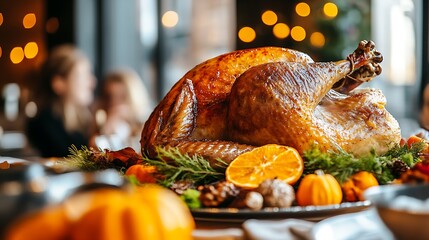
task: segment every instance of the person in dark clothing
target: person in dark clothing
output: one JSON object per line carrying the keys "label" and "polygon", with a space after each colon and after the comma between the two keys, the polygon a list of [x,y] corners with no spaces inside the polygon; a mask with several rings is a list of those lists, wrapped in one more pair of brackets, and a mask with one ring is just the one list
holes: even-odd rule
{"label": "person in dark clothing", "polygon": [[84,54],[75,47],[70,45],[62,45],[53,49],[46,60],[41,69],[41,80],[37,98],[38,106],[39,111],[34,118],[28,119],[26,130],[27,137],[32,146],[39,151],[42,157],[64,157],[70,155],[69,148],[73,145],[79,148],[84,145],[88,145],[90,134],[90,126],[92,122],[92,115],[89,108],[93,101],[94,95],[93,91],[96,83],[89,60]]}

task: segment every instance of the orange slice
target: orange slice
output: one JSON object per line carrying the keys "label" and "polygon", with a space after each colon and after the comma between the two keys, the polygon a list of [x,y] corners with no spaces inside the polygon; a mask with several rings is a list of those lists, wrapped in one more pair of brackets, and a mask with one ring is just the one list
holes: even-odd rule
{"label": "orange slice", "polygon": [[282,180],[291,185],[295,183],[301,176],[303,172],[304,166],[303,160],[296,149],[290,147],[274,144],[269,144],[253,149],[253,150],[240,155],[232,161],[226,170],[226,180],[240,187],[247,188],[257,188],[264,180],[276,178]]}

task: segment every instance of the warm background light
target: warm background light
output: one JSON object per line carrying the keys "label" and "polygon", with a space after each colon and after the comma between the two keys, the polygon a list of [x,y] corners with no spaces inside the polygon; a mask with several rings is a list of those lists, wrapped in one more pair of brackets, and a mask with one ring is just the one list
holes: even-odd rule
{"label": "warm background light", "polygon": [[162,23],[165,27],[169,27],[170,28],[176,26],[179,20],[179,17],[177,13],[173,11],[168,11],[164,13],[162,17]]}
{"label": "warm background light", "polygon": [[256,34],[255,30],[250,27],[244,27],[239,30],[238,35],[240,40],[247,43],[251,42],[256,38]]}
{"label": "warm background light", "polygon": [[0,13],[0,27],[3,23],[3,15],[4,14]]}
{"label": "warm background light", "polygon": [[315,32],[311,34],[310,39],[310,43],[315,47],[320,48],[324,46],[325,44],[325,37],[322,33],[318,32]]}
{"label": "warm background light", "polygon": [[271,11],[272,10],[268,10],[264,12],[261,17],[263,23],[269,26],[271,26],[277,23],[278,18],[275,12]]}
{"label": "warm background light", "polygon": [[25,15],[23,19],[23,24],[24,28],[28,29],[34,27],[34,26],[36,23],[36,15],[33,13],[29,13]]}
{"label": "warm background light", "polygon": [[302,41],[304,40],[306,36],[306,32],[304,28],[300,26],[296,26],[291,29],[291,36],[294,40],[300,42],[298,41]]}
{"label": "warm background light", "polygon": [[31,118],[35,116],[37,113],[38,109],[36,103],[32,101],[28,102],[25,106],[25,110],[24,108],[25,114],[26,116]]}
{"label": "warm background light", "polygon": [[323,10],[324,13],[327,17],[332,18],[336,17],[338,13],[338,7],[333,3],[329,2],[324,5]]}
{"label": "warm background light", "polygon": [[24,48],[24,52],[25,56],[27,59],[31,59],[37,56],[38,52],[38,47],[37,43],[33,42],[28,42]]}
{"label": "warm background light", "polygon": [[2,56],[2,48],[0,46],[0,59]]}
{"label": "warm background light", "polygon": [[307,3],[301,2],[296,5],[295,10],[298,15],[302,17],[306,17],[309,16],[309,15],[311,11],[310,7]]}
{"label": "warm background light", "polygon": [[10,61],[11,59],[12,63],[17,64],[21,62],[24,58],[24,52],[22,48],[20,47],[15,47],[11,50],[10,55]]}
{"label": "warm background light", "polygon": [[290,29],[288,25],[284,23],[277,23],[273,28],[273,33],[276,38],[283,39],[289,36],[290,32]]}
{"label": "warm background light", "polygon": [[57,32],[57,31],[59,27],[59,22],[58,18],[54,17],[52,17],[48,19],[46,23],[46,32],[51,34]]}

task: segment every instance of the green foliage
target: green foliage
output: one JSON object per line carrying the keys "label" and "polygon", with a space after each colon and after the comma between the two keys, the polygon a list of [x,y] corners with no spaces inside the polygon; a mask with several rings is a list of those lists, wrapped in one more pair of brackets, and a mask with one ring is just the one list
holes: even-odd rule
{"label": "green foliage", "polygon": [[194,189],[186,189],[188,190],[184,191],[182,195],[180,195],[180,197],[187,205],[190,209],[196,209],[201,207],[201,203],[199,199],[200,193],[198,190]]}
{"label": "green foliage", "polygon": [[[152,159],[145,155],[143,157],[144,162],[157,168],[157,171],[164,175],[164,179],[159,183],[164,186],[169,187],[175,182],[181,180],[190,180],[196,184],[205,184],[214,182],[225,177],[223,172],[215,170],[206,159],[197,155],[190,156],[182,153],[176,148],[170,148],[156,147],[157,156],[153,159]],[[218,166],[225,170],[228,164],[217,158]]]}
{"label": "green foliage", "polygon": [[70,155],[59,163],[63,165],[69,169],[77,169],[85,171],[95,171],[108,168],[111,166],[105,161],[98,161],[105,156],[102,151],[97,155],[95,155],[93,150],[83,145],[79,150],[75,145],[71,145],[69,149]]}
{"label": "green foliage", "polygon": [[324,172],[333,175],[341,184],[345,181],[352,175],[360,171],[367,171],[373,173],[381,185],[382,184],[386,184],[394,180],[394,177],[391,168],[392,165],[395,160],[402,160],[407,166],[412,167],[416,162],[420,161],[419,154],[424,147],[424,143],[415,143],[410,149],[406,146],[401,146],[397,145],[384,154],[379,156],[373,151],[362,157],[357,157],[343,151],[337,152],[322,152],[315,146],[304,153],[304,174],[314,173],[315,170],[322,169]]}

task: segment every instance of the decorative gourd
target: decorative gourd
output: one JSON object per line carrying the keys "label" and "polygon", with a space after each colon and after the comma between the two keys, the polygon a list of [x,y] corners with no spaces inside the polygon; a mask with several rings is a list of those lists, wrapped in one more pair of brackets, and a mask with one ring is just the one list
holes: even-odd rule
{"label": "decorative gourd", "polygon": [[342,192],[341,187],[337,180],[333,176],[329,174],[324,174],[323,170],[316,170],[314,174],[310,174],[303,177],[297,191],[297,201],[300,206],[317,205],[322,205],[337,204],[341,203],[342,199]]}
{"label": "decorative gourd", "polygon": [[157,179],[156,179],[155,175],[157,171],[155,166],[149,166],[140,164],[136,164],[131,166],[130,166],[125,173],[126,176],[135,176],[136,179],[141,183],[156,183]]}
{"label": "decorative gourd", "polygon": [[374,175],[366,171],[361,171],[351,176],[347,181],[342,184],[342,187],[344,195],[345,200],[349,202],[361,201],[365,200],[363,194],[364,191],[368,188],[374,186],[378,186],[379,184],[377,180],[374,176]]}

